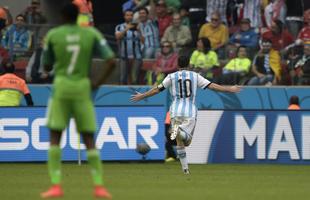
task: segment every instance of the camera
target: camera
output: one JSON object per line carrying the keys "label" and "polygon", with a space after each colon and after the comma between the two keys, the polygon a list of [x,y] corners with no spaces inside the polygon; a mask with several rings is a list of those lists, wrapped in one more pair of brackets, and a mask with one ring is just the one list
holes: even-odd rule
{"label": "camera", "polygon": [[133,26],[130,30],[134,31],[138,29],[137,28],[138,24],[136,23],[131,23],[132,27]]}

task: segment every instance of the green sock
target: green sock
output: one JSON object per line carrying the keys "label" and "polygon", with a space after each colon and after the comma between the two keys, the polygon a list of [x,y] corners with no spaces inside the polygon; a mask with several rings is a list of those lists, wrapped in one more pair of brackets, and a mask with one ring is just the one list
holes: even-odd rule
{"label": "green sock", "polygon": [[99,151],[94,149],[92,150],[88,150],[87,152],[88,162],[90,166],[91,170],[91,174],[93,179],[94,185],[103,185],[103,180],[102,178],[103,172],[102,168],[101,163],[99,152]]}
{"label": "green sock", "polygon": [[61,151],[60,147],[55,145],[56,146],[51,146],[49,150],[48,151],[48,169],[52,184],[60,184],[61,180]]}

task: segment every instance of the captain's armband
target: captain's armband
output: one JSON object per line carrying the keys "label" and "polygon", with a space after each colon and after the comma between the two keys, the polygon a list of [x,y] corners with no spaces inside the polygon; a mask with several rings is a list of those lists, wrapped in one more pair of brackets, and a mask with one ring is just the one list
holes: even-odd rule
{"label": "captain's armband", "polygon": [[158,88],[160,92],[166,89],[165,88],[163,85],[163,84],[160,84],[156,87]]}

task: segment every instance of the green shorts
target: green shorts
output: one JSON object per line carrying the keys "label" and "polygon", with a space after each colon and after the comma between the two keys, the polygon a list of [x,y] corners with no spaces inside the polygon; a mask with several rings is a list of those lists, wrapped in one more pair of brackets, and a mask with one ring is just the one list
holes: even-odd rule
{"label": "green shorts", "polygon": [[52,98],[49,103],[47,113],[47,127],[52,130],[61,131],[65,129],[68,125],[70,118],[74,118],[78,132],[81,133],[94,133],[96,130],[96,123],[95,112],[93,104],[90,99],[81,100],[61,99],[56,98]]}

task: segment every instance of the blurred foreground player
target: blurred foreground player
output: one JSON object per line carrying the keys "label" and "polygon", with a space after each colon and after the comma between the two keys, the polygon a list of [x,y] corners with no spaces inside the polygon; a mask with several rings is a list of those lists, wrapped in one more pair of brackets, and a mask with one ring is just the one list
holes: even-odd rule
{"label": "blurred foreground player", "polygon": [[[64,25],[50,30],[47,35],[44,50],[43,62],[46,70],[51,70],[54,66],[55,75],[52,96],[48,106],[47,117],[47,126],[50,130],[50,148],[48,152],[48,169],[51,180],[52,186],[49,190],[41,194],[41,198],[52,198],[64,196],[61,185],[61,150],[59,146],[62,132],[67,126],[71,116],[75,119],[78,132],[82,134],[83,140],[87,148],[87,157],[91,170],[92,177],[94,185],[94,197],[111,198],[111,196],[103,186],[102,173],[102,169],[99,151],[95,149],[94,134],[96,127],[95,113],[91,96],[91,88],[96,88],[105,80],[112,70],[114,65],[113,59],[114,54],[101,34],[95,28],[89,27],[81,27],[75,23],[78,15],[78,9],[75,5],[70,3],[63,7],[61,14],[64,21]],[[107,69],[100,77],[97,83],[89,79],[88,75],[90,70],[92,57],[95,53],[105,60]]]}
{"label": "blurred foreground player", "polygon": [[172,140],[176,139],[177,143],[177,153],[181,163],[184,174],[190,174],[187,161],[185,147],[190,145],[193,135],[194,130],[196,123],[197,109],[195,104],[195,100],[198,87],[205,89],[210,89],[222,92],[230,92],[235,93],[240,91],[240,86],[221,86],[217,84],[211,82],[195,72],[189,71],[183,68],[187,68],[189,64],[189,58],[182,56],[178,58],[178,63],[180,70],[174,73],[169,74],[163,81],[161,84],[144,93],[138,93],[131,96],[131,101],[136,102],[148,97],[155,95],[164,90],[169,88],[169,91],[172,97],[173,101],[170,107],[171,123],[172,129],[170,137]]}

